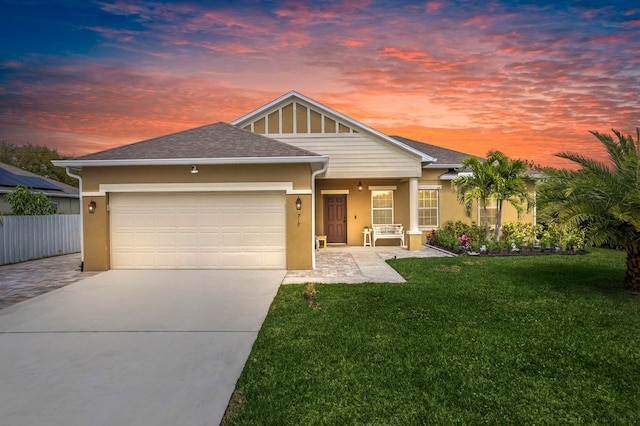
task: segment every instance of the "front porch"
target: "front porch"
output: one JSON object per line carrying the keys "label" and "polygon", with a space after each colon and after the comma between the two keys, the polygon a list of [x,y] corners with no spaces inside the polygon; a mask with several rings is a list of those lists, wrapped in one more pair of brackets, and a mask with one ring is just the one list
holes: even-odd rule
{"label": "front porch", "polygon": [[401,283],[406,282],[397,272],[386,263],[387,259],[414,257],[445,257],[451,255],[423,245],[420,251],[410,251],[403,247],[395,246],[361,247],[363,246],[329,245],[326,250],[316,250],[316,270],[291,270],[287,272],[282,284],[307,283],[351,283],[382,282]]}
{"label": "front porch", "polygon": [[[325,236],[328,244],[341,244],[354,247],[366,245],[370,242],[377,246],[402,246],[413,251],[420,251],[423,243],[423,234],[418,225],[418,178],[366,179],[318,179],[315,183],[315,236]],[[370,240],[366,238],[366,232],[382,225],[397,225],[402,227],[402,234],[397,238],[387,233],[376,241],[376,234],[369,234]]]}

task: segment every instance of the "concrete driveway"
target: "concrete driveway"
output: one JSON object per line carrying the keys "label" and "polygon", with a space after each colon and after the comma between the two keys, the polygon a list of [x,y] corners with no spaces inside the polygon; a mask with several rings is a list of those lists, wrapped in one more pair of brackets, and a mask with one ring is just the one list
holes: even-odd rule
{"label": "concrete driveway", "polygon": [[221,420],[235,385],[271,303],[286,271],[226,271],[108,271],[16,305],[0,310],[0,415],[4,424],[37,425],[217,425]]}

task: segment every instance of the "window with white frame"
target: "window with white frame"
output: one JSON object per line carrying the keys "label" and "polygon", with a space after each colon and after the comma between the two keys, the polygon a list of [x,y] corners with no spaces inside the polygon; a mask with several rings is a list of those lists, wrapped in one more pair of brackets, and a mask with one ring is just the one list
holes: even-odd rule
{"label": "window with white frame", "polygon": [[372,198],[372,224],[393,224],[393,190],[371,190]]}
{"label": "window with white frame", "polygon": [[[486,213],[488,218],[488,222],[489,226],[495,226],[497,217],[497,200],[493,199],[489,199],[486,206],[487,208]],[[485,212],[479,202],[478,205],[478,212],[479,210],[478,216],[479,220],[478,225],[483,226],[485,222],[484,220]]]}
{"label": "window with white frame", "polygon": [[438,201],[439,191],[436,189],[420,189],[418,192],[418,223],[420,227],[431,228],[438,228],[438,219],[439,215],[438,208]]}

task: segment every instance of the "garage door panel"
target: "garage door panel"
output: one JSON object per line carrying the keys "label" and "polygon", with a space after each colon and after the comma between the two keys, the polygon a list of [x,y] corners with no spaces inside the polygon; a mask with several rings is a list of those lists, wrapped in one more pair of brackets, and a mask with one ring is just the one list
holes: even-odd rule
{"label": "garage door panel", "polygon": [[162,227],[175,228],[177,225],[176,214],[172,212],[158,212],[153,216],[155,221],[154,225],[157,227]]}
{"label": "garage door panel", "polygon": [[112,251],[111,254],[111,260],[112,264],[115,264],[120,265],[121,268],[128,268],[133,266],[133,263],[130,254],[126,254],[121,252],[116,251]]}
{"label": "garage door panel", "polygon": [[142,212],[138,213],[132,212],[127,214],[133,215],[133,222],[132,226],[138,228],[142,228],[153,227],[155,221],[153,213],[149,212]]}
{"label": "garage door panel", "polygon": [[150,228],[145,228],[145,231],[139,232],[141,231],[132,231],[134,236],[133,241],[133,248],[135,248],[139,251],[147,249],[147,250],[155,246],[155,233],[147,231]]}
{"label": "garage door panel", "polygon": [[135,253],[127,263],[132,267],[138,266],[142,266],[144,268],[148,269],[153,268],[156,258],[155,253],[141,250],[137,250]]}
{"label": "garage door panel", "polygon": [[286,238],[285,197],[283,193],[161,193],[127,194],[111,194],[111,250],[112,268],[133,269],[260,268],[286,268]]}
{"label": "garage door panel", "polygon": [[196,227],[199,222],[199,217],[198,213],[186,212],[181,213],[177,214],[176,221],[176,225],[183,228]]}
{"label": "garage door panel", "polygon": [[173,252],[156,252],[154,261],[157,263],[162,264],[175,264],[177,261],[177,257],[175,251],[171,251]]}
{"label": "garage door panel", "polygon": [[222,242],[222,240],[219,234],[214,232],[208,231],[210,232],[205,232],[197,234],[195,240],[195,246],[200,248],[205,249],[209,247],[215,247],[219,246]]}
{"label": "garage door panel", "polygon": [[190,247],[194,249],[199,245],[198,241],[202,236],[195,232],[189,231],[181,233],[176,233],[176,245],[182,249],[186,249]]}
{"label": "garage door panel", "polygon": [[210,228],[217,229],[221,224],[221,219],[219,213],[207,212],[200,212],[197,216],[193,218],[192,222],[188,225],[196,226],[200,228]]}
{"label": "garage door panel", "polygon": [[183,252],[176,253],[175,258],[176,269],[198,269],[199,261],[199,254],[195,251],[187,251]]}
{"label": "garage door panel", "polygon": [[178,247],[176,240],[177,236],[174,232],[161,231],[156,234],[154,244],[155,242],[155,246],[160,246],[166,248],[173,248],[172,252],[175,252],[175,248]]}

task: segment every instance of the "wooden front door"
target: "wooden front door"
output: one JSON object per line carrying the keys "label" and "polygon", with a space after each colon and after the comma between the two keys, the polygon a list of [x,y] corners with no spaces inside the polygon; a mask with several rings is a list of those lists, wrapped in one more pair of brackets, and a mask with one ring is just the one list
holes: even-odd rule
{"label": "wooden front door", "polygon": [[347,243],[347,234],[346,230],[347,224],[346,195],[324,195],[324,226],[327,239],[327,243]]}

